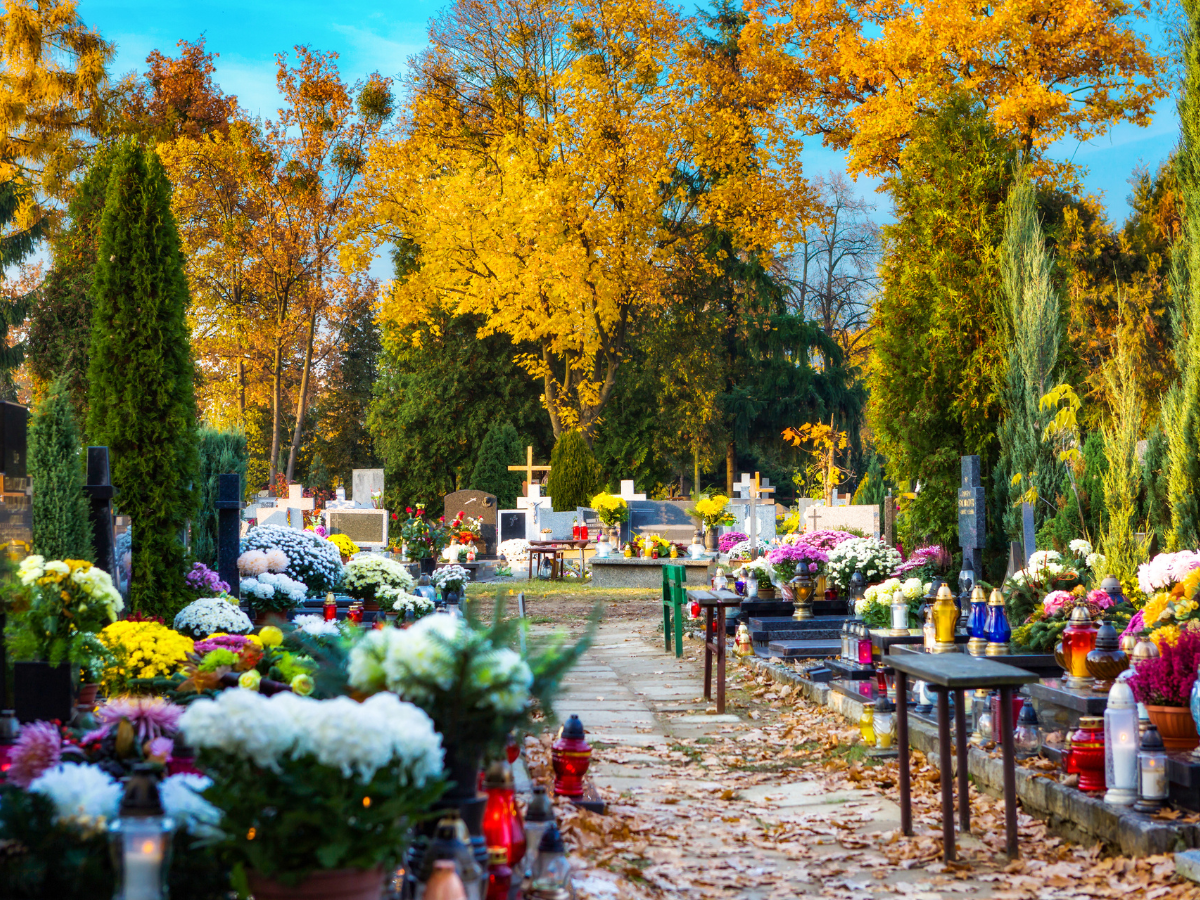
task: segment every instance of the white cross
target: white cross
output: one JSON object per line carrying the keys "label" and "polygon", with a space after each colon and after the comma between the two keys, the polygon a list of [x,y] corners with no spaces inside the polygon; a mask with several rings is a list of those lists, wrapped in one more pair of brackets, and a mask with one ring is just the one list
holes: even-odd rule
{"label": "white cross", "polygon": [[750,497],[750,492],[753,485],[753,480],[749,473],[742,472],[740,476],[740,481],[733,483],[733,489],[736,496],[741,499],[746,499]]}
{"label": "white cross", "polygon": [[749,535],[751,559],[758,559],[757,546],[758,524],[757,508],[760,504],[760,495],[765,494],[771,494],[775,489],[769,486],[769,480],[760,478],[759,473],[755,472],[754,481],[749,485],[748,492],[750,497],[749,512]]}
{"label": "white cross", "polygon": [[638,501],[642,501],[646,500],[646,494],[636,492],[635,486],[633,480],[622,480],[620,483],[620,496],[628,502],[632,500]]}

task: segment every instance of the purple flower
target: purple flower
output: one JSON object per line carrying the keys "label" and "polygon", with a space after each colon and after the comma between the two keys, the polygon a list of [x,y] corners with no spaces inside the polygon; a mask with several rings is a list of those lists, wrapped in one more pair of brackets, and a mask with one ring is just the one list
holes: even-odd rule
{"label": "purple flower", "polygon": [[242,648],[249,642],[249,638],[242,635],[223,634],[211,636],[201,641],[196,642],[193,649],[196,654],[203,656],[215,649],[226,649],[236,654],[241,652]]}
{"label": "purple flower", "polygon": [[221,580],[218,574],[202,563],[196,562],[185,578],[188,587],[197,593],[213,595],[229,591],[230,587],[227,583]]}
{"label": "purple flower", "polygon": [[830,530],[819,530],[803,534],[796,543],[806,545],[827,552],[847,540],[851,539],[856,536],[845,531]]}
{"label": "purple flower", "polygon": [[1131,620],[1126,629],[1122,632],[1122,636],[1129,635],[1139,635],[1145,628],[1144,619],[1142,610],[1138,610]]}
{"label": "purple flower", "polygon": [[59,764],[61,757],[62,741],[58,727],[51,723],[40,721],[24,725],[14,746],[11,754],[11,766],[7,773],[7,780],[20,788],[25,788],[44,772]]}
{"label": "purple flower", "polygon": [[719,541],[719,549],[721,553],[728,553],[733,546],[749,539],[748,535],[737,531],[731,531],[722,536]]}
{"label": "purple flower", "polygon": [[896,577],[901,577],[916,570],[928,567],[935,571],[942,571],[950,567],[951,559],[949,552],[940,545],[928,545],[917,548],[911,555],[896,571]]}
{"label": "purple flower", "polygon": [[127,719],[134,728],[139,740],[143,741],[174,733],[177,729],[184,708],[159,697],[143,696],[124,696],[112,699],[99,708],[97,716],[105,725],[116,725],[123,719]]}
{"label": "purple flower", "polygon": [[819,565],[815,562],[809,564],[808,569],[810,573],[817,573],[819,570]]}

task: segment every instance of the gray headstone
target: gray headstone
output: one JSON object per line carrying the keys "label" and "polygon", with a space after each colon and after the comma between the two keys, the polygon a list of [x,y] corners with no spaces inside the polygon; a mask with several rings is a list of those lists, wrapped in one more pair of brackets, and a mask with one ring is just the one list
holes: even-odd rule
{"label": "gray headstone", "polygon": [[87,452],[87,470],[84,491],[89,501],[89,517],[92,527],[92,543],[96,565],[103,569],[119,584],[119,572],[116,564],[115,539],[113,524],[113,499],[116,494],[111,482],[108,447],[88,447]]}
{"label": "gray headstone", "polygon": [[352,492],[351,499],[356,503],[363,506],[370,506],[372,502],[371,493],[376,492],[381,492],[385,489],[384,469],[352,469]]}
{"label": "gray headstone", "polygon": [[465,490],[450,493],[444,496],[444,515],[447,523],[451,522],[460,511],[467,516],[481,519],[481,533],[485,556],[495,556],[497,541],[498,506],[496,497],[489,493],[477,490]]}
{"label": "gray headstone", "polygon": [[[572,528],[578,519],[578,513],[571,511],[558,512],[540,506],[537,511],[536,526],[537,534],[534,539],[570,540],[572,536]],[[549,529],[549,535],[541,533],[545,529]]]}
{"label": "gray headstone", "polygon": [[1013,576],[1016,572],[1025,568],[1025,559],[1022,558],[1022,545],[1018,542],[1010,542],[1010,547],[1008,564],[1006,574],[1006,578]]}
{"label": "gray headstone", "polygon": [[1022,532],[1024,556],[1022,562],[1022,569],[1032,554],[1036,551],[1036,525],[1033,505],[1022,502]]}
{"label": "gray headstone", "polygon": [[[685,511],[693,505],[690,501],[646,501],[629,501],[630,514],[627,526],[630,533],[640,535],[658,534],[667,540],[686,545],[690,544],[696,529],[696,521]],[[769,507],[772,523],[774,519],[773,507]]]}
{"label": "gray headstone", "polygon": [[[757,537],[761,540],[769,542],[776,537],[776,526],[775,509],[773,504],[757,504]],[[729,508],[737,523],[725,530],[734,530],[749,534],[749,514],[750,502],[746,500],[735,500],[730,501]],[[806,507],[806,511],[812,507]]]}
{"label": "gray headstone", "polygon": [[958,494],[958,522],[959,542],[963,552],[963,568],[973,571],[978,579],[982,570],[982,557],[981,550],[986,541],[986,493],[981,483],[981,462],[979,456],[965,456],[961,458],[962,479]]}

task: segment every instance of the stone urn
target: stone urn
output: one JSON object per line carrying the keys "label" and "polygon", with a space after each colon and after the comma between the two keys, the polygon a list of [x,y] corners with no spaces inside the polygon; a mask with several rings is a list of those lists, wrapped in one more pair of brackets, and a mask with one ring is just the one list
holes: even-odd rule
{"label": "stone urn", "polygon": [[705,534],[705,547],[708,552],[717,552],[719,545],[719,540],[716,525],[708,528]]}

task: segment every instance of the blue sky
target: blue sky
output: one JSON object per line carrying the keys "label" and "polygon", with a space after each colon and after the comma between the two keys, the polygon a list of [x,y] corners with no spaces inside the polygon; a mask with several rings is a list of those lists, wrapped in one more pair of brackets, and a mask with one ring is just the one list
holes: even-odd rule
{"label": "blue sky", "polygon": [[[227,92],[237,95],[242,106],[255,114],[272,115],[278,103],[274,79],[274,55],[300,44],[338,53],[343,76],[351,82],[375,71],[394,76],[402,74],[407,59],[424,45],[427,21],[445,4],[440,0],[402,0],[390,3],[362,0],[352,5],[308,0],[246,0],[240,3],[181,2],[177,0],[79,1],[79,11],[84,20],[118,45],[114,75],[143,69],[146,55],[154,48],[174,55],[175,42],[205,34],[209,51],[218,53],[216,78]],[[1178,124],[1173,97],[1159,102],[1153,122],[1146,129],[1123,125],[1088,143],[1064,142],[1055,148],[1055,157],[1070,158],[1087,169],[1084,180],[1085,190],[1103,199],[1112,220],[1121,223],[1127,214],[1128,178],[1139,163],[1153,169],[1169,154],[1177,139]],[[815,145],[806,152],[805,167],[813,177],[843,166],[841,155]],[[860,179],[858,190],[877,204],[876,219],[888,220],[888,200],[874,195],[874,182]]]}

